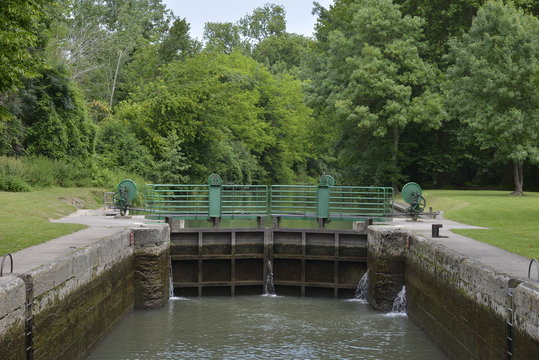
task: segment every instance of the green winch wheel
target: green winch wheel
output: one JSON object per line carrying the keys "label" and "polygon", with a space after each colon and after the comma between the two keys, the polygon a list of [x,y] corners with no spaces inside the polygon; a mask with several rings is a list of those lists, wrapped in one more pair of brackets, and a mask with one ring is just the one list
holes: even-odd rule
{"label": "green winch wheel", "polygon": [[403,186],[401,193],[403,199],[407,204],[411,204],[417,202],[415,201],[418,196],[421,197],[422,193],[422,191],[421,186],[414,182],[409,182]]}
{"label": "green winch wheel", "polygon": [[415,199],[414,200],[410,205],[412,212],[420,213],[424,210],[426,206],[426,202],[425,198],[420,195],[416,195]]}
{"label": "green winch wheel", "polygon": [[127,200],[131,201],[132,200],[136,197],[137,189],[135,182],[129,179],[128,179],[121,181],[118,186],[118,192],[125,192],[127,197]]}
{"label": "green winch wheel", "polygon": [[422,189],[417,183],[413,182],[409,182],[403,186],[401,193],[403,200],[411,206],[407,210],[412,214],[412,218],[414,221],[418,219],[419,214],[422,213],[426,206],[426,201],[422,194]]}
{"label": "green winch wheel", "polygon": [[127,212],[132,200],[136,197],[137,187],[135,183],[131,179],[127,179],[120,182],[114,195],[114,203],[116,207],[120,210],[120,215],[124,216]]}

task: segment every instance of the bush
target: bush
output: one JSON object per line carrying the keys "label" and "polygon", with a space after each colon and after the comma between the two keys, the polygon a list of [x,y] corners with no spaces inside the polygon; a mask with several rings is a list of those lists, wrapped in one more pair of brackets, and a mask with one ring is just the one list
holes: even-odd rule
{"label": "bush", "polygon": [[131,179],[137,184],[138,192],[137,198],[133,202],[136,207],[142,204],[144,186],[146,182],[142,177],[132,173],[116,169],[112,170],[105,168],[100,168],[92,161],[83,164],[76,160],[69,162],[62,160],[55,160],[44,157],[36,157],[14,158],[4,156],[0,156],[0,191],[23,192],[32,190],[32,188],[59,187],[97,187],[109,189],[116,192],[117,185],[124,179]]}
{"label": "bush", "polygon": [[23,177],[25,173],[25,167],[23,163],[18,159],[5,156],[0,156],[0,177],[10,176],[19,177]]}
{"label": "bush", "polygon": [[19,177],[9,175],[5,176],[0,176],[0,191],[17,192],[28,192],[32,190],[31,186]]}
{"label": "bush", "polygon": [[25,181],[37,187],[50,187],[56,185],[54,173],[54,167],[52,163],[54,161],[49,159],[40,157],[36,157],[34,158],[26,158],[22,160],[26,170],[24,176]]}
{"label": "bush", "polygon": [[[43,157],[9,158],[11,157],[0,156],[0,178],[3,182],[4,191],[26,191],[24,190],[14,190],[21,188],[29,188],[34,187],[41,188],[57,186],[64,187],[87,187],[92,185],[92,168],[91,164],[81,164],[77,161],[70,162],[62,160],[55,160]],[[20,188],[17,184],[26,184]]]}

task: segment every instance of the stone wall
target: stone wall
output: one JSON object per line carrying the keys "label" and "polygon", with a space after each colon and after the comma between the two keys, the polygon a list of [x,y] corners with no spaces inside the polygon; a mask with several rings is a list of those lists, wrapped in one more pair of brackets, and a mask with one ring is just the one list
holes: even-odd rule
{"label": "stone wall", "polygon": [[[412,235],[395,228],[381,228],[372,227],[369,231],[369,267],[370,271],[369,302],[378,308],[386,310],[399,286],[398,274],[402,272],[406,286],[408,316],[452,359],[505,359],[512,345],[513,359],[539,359],[539,287],[533,283],[527,283],[511,277],[477,261],[457,253],[442,245],[420,235]],[[512,330],[512,343],[507,340],[509,328],[506,323],[511,322],[511,312],[515,313]],[[403,270],[403,255],[405,265]]]}
{"label": "stone wall", "polygon": [[105,239],[77,251],[52,263],[44,265],[25,274],[26,282],[33,284],[33,343],[34,359],[75,359],[82,358],[88,349],[112,326],[122,319],[124,314],[133,308],[133,274],[132,270],[133,252],[130,242],[130,232],[126,231]]}
{"label": "stone wall", "polygon": [[17,277],[11,276],[0,278],[0,350],[1,358],[6,360],[25,359],[25,336],[24,332],[25,328],[25,303],[26,293],[25,284],[23,280]]}
{"label": "stone wall", "polygon": [[165,304],[169,297],[170,273],[170,260],[169,256],[170,244],[170,232],[168,227],[160,226],[156,226],[137,229],[134,234],[135,249],[134,260],[134,269],[135,307],[139,309],[149,309],[159,307]]}
{"label": "stone wall", "polygon": [[397,295],[401,290],[405,282],[405,244],[408,234],[401,231],[397,231],[393,228],[383,227],[370,227],[368,233],[368,263],[369,273],[368,300],[372,307],[380,311],[391,311],[393,302]]}
{"label": "stone wall", "polygon": [[[168,270],[169,266],[168,251],[169,246],[168,225],[123,230],[105,239],[96,239],[95,243],[77,250],[50,263],[43,265],[17,277],[0,278],[0,358],[19,360],[44,359],[84,359],[96,343],[137,304],[142,308],[161,306],[168,297]],[[137,279],[141,272],[146,274],[143,281]],[[139,294],[143,300],[139,305],[135,294]],[[155,270],[159,272],[155,277],[147,272]],[[25,327],[30,336],[25,336]]]}
{"label": "stone wall", "polygon": [[414,236],[406,260],[406,280],[409,317],[421,327],[440,347],[451,359],[505,359],[507,347],[506,334],[506,307],[509,277],[498,273],[489,267],[466,258],[444,247],[419,236]]}

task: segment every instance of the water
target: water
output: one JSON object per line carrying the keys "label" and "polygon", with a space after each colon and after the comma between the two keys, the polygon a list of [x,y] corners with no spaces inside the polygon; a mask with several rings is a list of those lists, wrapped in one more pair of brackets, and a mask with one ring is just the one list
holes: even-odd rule
{"label": "water", "polygon": [[169,256],[169,299],[174,298],[174,290],[173,275],[173,271],[171,258]]}
{"label": "water", "polygon": [[271,296],[275,295],[275,291],[273,283],[273,274],[271,261],[267,260],[267,273],[266,280],[264,286],[264,295],[269,296],[267,295]]}
{"label": "water", "polygon": [[362,277],[358,283],[358,285],[355,292],[355,296],[354,298],[358,300],[362,300],[366,301],[367,300],[368,290],[368,275],[369,271],[367,270]]}
{"label": "water", "polygon": [[407,317],[388,317],[371,309],[367,304],[355,301],[317,298],[248,296],[242,297],[210,297],[170,300],[164,308],[152,311],[136,311],[128,315],[95,350],[88,360],[112,360],[233,359],[395,359],[433,360],[446,358]]}
{"label": "water", "polygon": [[406,312],[406,305],[407,307],[406,298],[406,289],[404,285],[402,289],[400,292],[399,292],[393,303],[391,313],[401,313],[405,314]]}

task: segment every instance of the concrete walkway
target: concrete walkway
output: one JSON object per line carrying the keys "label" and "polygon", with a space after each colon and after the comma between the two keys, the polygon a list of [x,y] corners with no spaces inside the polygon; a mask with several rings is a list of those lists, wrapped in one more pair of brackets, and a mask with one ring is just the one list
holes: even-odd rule
{"label": "concrete walkway", "polygon": [[[486,229],[484,228],[459,223],[439,217],[435,219],[427,218],[422,218],[415,222],[400,218],[393,219],[392,225],[407,230],[420,234],[460,254],[476,260],[512,277],[514,277],[531,282],[528,278],[528,270],[530,262],[529,258],[518,255],[488,244],[451,232],[450,229]],[[432,224],[442,224],[443,226],[440,230],[440,236],[445,236],[440,238],[432,238]],[[534,265],[531,272],[532,282],[539,283],[537,270]]]}
{"label": "concrete walkway", "polygon": [[[15,275],[24,273],[40,266],[51,262],[74,251],[79,248],[82,248],[129,228],[149,223],[155,223],[155,221],[147,220],[142,216],[134,216],[130,219],[116,219],[112,216],[105,216],[104,210],[78,210],[77,212],[60,219],[49,221],[59,223],[68,223],[81,224],[89,226],[88,228],[51,240],[47,242],[24,249],[12,254],[14,266],[13,273]],[[5,260],[4,273],[7,277],[9,270],[9,260]]]}

